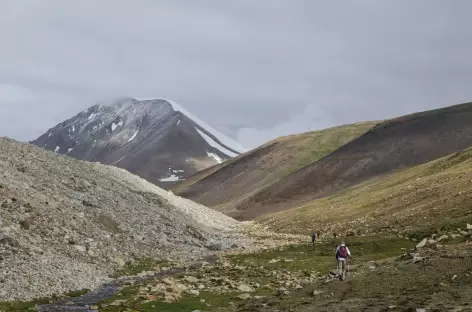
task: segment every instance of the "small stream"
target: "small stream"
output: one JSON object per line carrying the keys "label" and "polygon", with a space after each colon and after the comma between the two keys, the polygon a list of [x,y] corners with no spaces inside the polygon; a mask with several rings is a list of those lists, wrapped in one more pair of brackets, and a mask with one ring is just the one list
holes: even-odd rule
{"label": "small stream", "polygon": [[[122,286],[126,285],[130,281],[139,282],[149,280],[161,279],[168,276],[176,275],[185,271],[185,268],[173,268],[168,270],[157,273],[153,275],[141,277],[131,277],[114,281],[104,285],[96,290],[79,297],[65,298],[50,304],[38,305],[36,311],[41,312],[96,312],[96,310],[91,310],[90,307],[105,299],[111,298],[118,294]],[[199,269],[203,265],[203,261],[212,264],[216,262],[216,256],[209,256],[194,264],[189,267],[191,269]]]}

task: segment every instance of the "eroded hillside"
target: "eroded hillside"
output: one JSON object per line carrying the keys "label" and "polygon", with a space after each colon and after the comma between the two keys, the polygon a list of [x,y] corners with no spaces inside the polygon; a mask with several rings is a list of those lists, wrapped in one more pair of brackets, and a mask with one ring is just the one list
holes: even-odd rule
{"label": "eroded hillside", "polygon": [[237,208],[254,194],[264,189],[293,172],[325,156],[355,138],[363,134],[373,127],[377,122],[367,122],[331,128],[323,130],[288,136],[271,141],[256,149],[216,166],[207,169],[196,174],[173,189],[175,193],[238,218],[241,212]]}

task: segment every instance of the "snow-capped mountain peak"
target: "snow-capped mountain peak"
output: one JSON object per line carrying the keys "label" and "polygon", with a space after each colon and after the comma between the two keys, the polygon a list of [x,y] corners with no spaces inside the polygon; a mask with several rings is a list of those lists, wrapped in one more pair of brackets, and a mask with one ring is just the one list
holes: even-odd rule
{"label": "snow-capped mountain peak", "polygon": [[219,132],[174,102],[165,99],[139,100],[132,98],[122,98],[116,100],[95,105],[49,130],[32,143],[52,151],[80,159],[105,163],[124,168],[162,186],[184,179],[198,171],[247,151],[239,143]]}

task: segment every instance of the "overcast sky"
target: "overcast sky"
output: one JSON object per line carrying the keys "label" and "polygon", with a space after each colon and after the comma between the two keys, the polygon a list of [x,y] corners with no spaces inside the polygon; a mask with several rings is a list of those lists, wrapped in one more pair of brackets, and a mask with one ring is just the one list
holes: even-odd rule
{"label": "overcast sky", "polygon": [[277,136],[319,129],[340,124],[391,117],[415,111],[472,101],[472,0],[387,0],[328,1],[308,0],[200,0],[196,1],[162,0],[70,0],[0,0],[0,136],[7,136],[22,140],[31,140],[57,124],[100,101],[121,96],[144,98],[168,98],[174,100],[205,121],[251,148]]}

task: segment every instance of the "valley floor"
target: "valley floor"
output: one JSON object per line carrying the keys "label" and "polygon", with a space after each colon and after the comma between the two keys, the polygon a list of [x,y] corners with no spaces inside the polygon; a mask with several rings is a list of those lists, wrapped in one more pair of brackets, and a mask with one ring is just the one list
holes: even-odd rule
{"label": "valley floor", "polygon": [[[105,312],[202,311],[210,312],[263,311],[272,312],[307,311],[472,311],[472,245],[469,234],[465,235],[454,234],[440,240],[431,238],[424,247],[416,248],[418,241],[413,241],[397,235],[348,237],[346,241],[352,253],[347,281],[340,281],[329,274],[335,267],[334,249],[340,241],[326,238],[312,247],[308,238],[280,236],[275,238],[288,245],[264,250],[243,252],[220,252],[215,263],[209,263],[200,268],[187,268],[176,272],[171,276],[130,281],[123,284],[115,296],[96,303],[90,308]],[[147,269],[144,265],[126,273],[133,274]],[[0,304],[0,310],[9,311],[25,311],[12,306],[7,310]]]}

